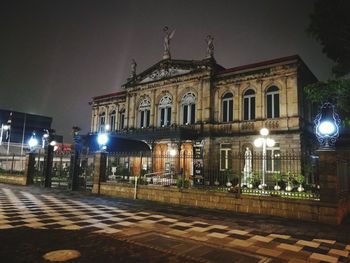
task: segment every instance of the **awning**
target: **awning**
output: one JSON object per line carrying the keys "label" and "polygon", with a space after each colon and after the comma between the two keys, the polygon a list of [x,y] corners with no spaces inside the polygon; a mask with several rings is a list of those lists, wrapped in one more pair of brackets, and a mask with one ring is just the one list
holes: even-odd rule
{"label": "awning", "polygon": [[[123,153],[121,152],[128,153],[150,152],[150,150],[149,146],[145,143],[141,141],[122,138],[112,134],[110,134],[109,137],[106,150],[108,152]],[[100,150],[100,148],[97,141],[97,134],[90,134],[86,136],[85,143],[84,143],[86,147],[89,147],[89,151],[91,152],[95,152],[99,150]]]}

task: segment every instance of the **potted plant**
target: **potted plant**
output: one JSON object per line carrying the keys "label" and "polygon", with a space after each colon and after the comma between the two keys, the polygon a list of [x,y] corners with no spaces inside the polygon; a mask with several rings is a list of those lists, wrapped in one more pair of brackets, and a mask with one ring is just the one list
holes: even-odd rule
{"label": "potted plant", "polygon": [[280,180],[281,182],[282,177],[280,171],[277,171],[273,173],[272,176],[275,182],[274,190],[278,191],[279,189],[280,191],[281,187],[279,185]]}
{"label": "potted plant", "polygon": [[302,187],[303,182],[304,184],[305,178],[302,174],[298,174],[296,175],[295,176],[295,180],[299,185],[298,189],[297,187],[298,192],[303,192],[304,190],[303,185]]}
{"label": "potted plant", "polygon": [[286,182],[287,184],[285,189],[287,192],[291,192],[293,188],[292,186],[292,182],[294,178],[294,176],[292,172],[288,171],[285,176]]}

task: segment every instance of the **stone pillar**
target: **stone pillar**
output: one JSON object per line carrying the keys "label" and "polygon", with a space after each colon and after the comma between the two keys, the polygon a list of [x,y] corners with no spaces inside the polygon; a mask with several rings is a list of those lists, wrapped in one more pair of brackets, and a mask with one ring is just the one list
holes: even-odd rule
{"label": "stone pillar", "polygon": [[319,160],[319,173],[320,195],[320,200],[324,202],[333,203],[337,203],[337,156],[336,151],[328,150],[318,150]]}
{"label": "stone pillar", "polygon": [[99,194],[100,194],[100,184],[106,180],[106,171],[107,157],[107,153],[103,152],[99,152],[95,154],[94,163],[94,167],[93,184],[92,193]]}
{"label": "stone pillar", "polygon": [[35,157],[34,153],[27,153],[25,159],[25,163],[24,180],[24,184],[26,185],[33,184],[34,179],[35,165]]}
{"label": "stone pillar", "polygon": [[53,148],[55,148],[51,145],[50,144],[50,139],[46,148],[46,154],[44,160],[44,179],[45,177],[44,183],[44,187],[46,188],[50,188],[52,183],[52,175],[53,157]]}

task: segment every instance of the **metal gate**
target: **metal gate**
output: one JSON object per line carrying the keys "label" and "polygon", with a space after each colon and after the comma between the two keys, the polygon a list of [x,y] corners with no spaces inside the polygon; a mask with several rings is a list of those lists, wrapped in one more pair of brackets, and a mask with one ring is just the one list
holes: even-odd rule
{"label": "metal gate", "polygon": [[[53,153],[52,166],[49,173],[49,178],[51,181],[51,188],[57,188],[65,189],[69,190],[72,189],[72,183],[74,159],[74,155],[70,153]],[[85,154],[81,154],[75,167],[78,179],[78,190],[92,190],[94,165],[94,155]],[[35,163],[34,176],[33,180],[34,184],[40,186],[44,187],[45,177],[45,165],[47,165],[47,154],[43,151],[39,151],[35,156]]]}

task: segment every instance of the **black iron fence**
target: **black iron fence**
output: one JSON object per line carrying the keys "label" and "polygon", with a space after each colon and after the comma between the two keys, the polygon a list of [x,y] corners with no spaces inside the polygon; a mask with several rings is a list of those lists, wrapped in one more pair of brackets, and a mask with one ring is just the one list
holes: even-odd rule
{"label": "black iron fence", "polygon": [[217,158],[213,158],[205,163],[201,160],[195,159],[193,155],[181,152],[181,155],[171,154],[162,155],[155,153],[127,153],[109,154],[107,158],[106,175],[105,181],[130,184],[134,184],[137,177],[139,184],[152,186],[157,185],[172,187],[189,187],[214,191],[230,192],[253,195],[262,195],[279,196],[291,198],[319,199],[318,158],[314,156],[297,152],[289,152],[283,153],[277,150],[274,152],[270,151],[265,154],[258,152],[235,152],[221,153]]}
{"label": "black iron fence", "polygon": [[[46,153],[43,151],[39,151],[35,156],[34,184],[38,185],[43,186],[45,181],[49,176],[51,183],[51,187],[57,188],[61,188],[72,189],[72,154],[62,152],[53,154],[52,167],[47,176],[45,172]],[[79,159],[78,166],[77,164],[78,174],[79,188],[89,190],[92,188],[93,183],[94,161],[94,154],[81,154]]]}
{"label": "black iron fence", "polygon": [[24,174],[25,166],[25,155],[0,155],[0,174],[22,175]]}

